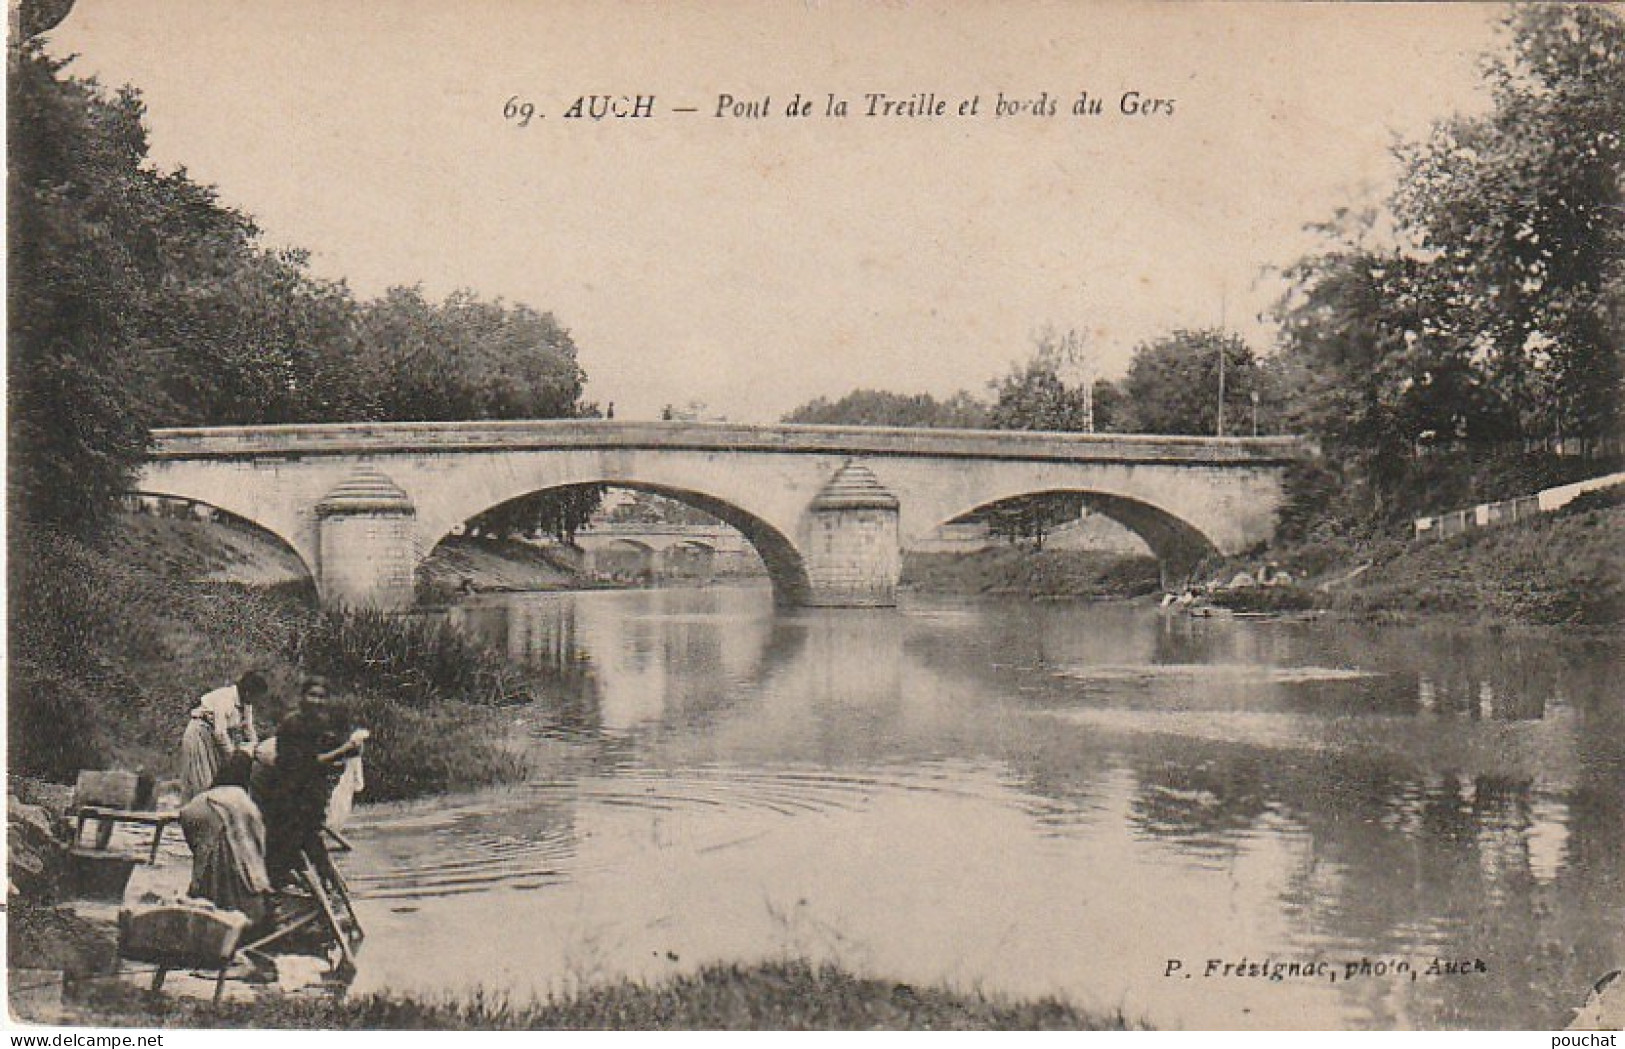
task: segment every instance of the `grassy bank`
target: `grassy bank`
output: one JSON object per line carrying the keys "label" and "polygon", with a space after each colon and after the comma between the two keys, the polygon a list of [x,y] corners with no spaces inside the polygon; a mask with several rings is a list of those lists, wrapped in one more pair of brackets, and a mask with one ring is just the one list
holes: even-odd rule
{"label": "grassy bank", "polygon": [[1092,1014],[1053,998],[1020,1001],[858,977],[835,967],[793,961],[752,965],[717,965],[653,986],[626,981],[543,1002],[516,1004],[505,997],[480,995],[438,1000],[381,994],[349,999],[268,998],[214,1008],[200,1001],[152,997],[126,986],[103,992],[83,1006],[85,1024],[128,1027],[245,1027],[336,1030],[1074,1030],[1124,1029],[1130,1025],[1120,1014]]}
{"label": "grassy bank", "polygon": [[1098,598],[1133,597],[1158,591],[1158,570],[1155,559],[1076,550],[1038,550],[1028,545],[1000,544],[972,553],[905,553],[901,585],[925,593],[1004,594],[1042,598]]}
{"label": "grassy bank", "polygon": [[1583,503],[1531,523],[1473,532],[1441,541],[1416,543],[1372,552],[1371,568],[1343,587],[1331,587],[1333,608],[1364,612],[1444,613],[1471,618],[1532,624],[1607,627],[1625,623],[1625,506],[1601,506]]}
{"label": "grassy bank", "polygon": [[451,536],[441,541],[417,572],[418,597],[421,602],[432,603],[453,599],[467,589],[484,592],[553,590],[570,588],[582,585],[578,573],[558,555],[529,543],[508,539]]}
{"label": "grassy bank", "polygon": [[[1606,628],[1625,624],[1625,510],[1617,495],[1580,499],[1564,510],[1521,524],[1474,531],[1443,540],[1412,542],[1399,539],[1334,540],[1281,548],[1266,555],[1299,580],[1297,586],[1214,594],[1214,602],[1241,611],[1293,611],[1311,608],[1366,615],[1438,615],[1489,623]],[[1219,581],[1260,559],[1211,567],[1206,577]]]}
{"label": "grassy bank", "polygon": [[[161,779],[174,774],[178,741],[195,698],[253,665],[269,671],[274,697],[255,713],[262,730],[271,731],[303,673],[328,674],[373,730],[376,744],[369,756],[369,795],[380,800],[484,785],[523,776],[524,768],[504,746],[499,702],[523,697],[500,658],[456,637],[399,620],[364,622],[318,614],[308,581],[267,586],[212,581],[252,567],[244,536],[223,525],[132,516],[96,545],[47,534],[13,533],[11,552],[11,637],[9,683],[10,770],[67,783],[79,769],[117,767],[147,771]],[[398,661],[382,673],[374,656],[392,634]],[[504,688],[485,687],[500,678]]]}

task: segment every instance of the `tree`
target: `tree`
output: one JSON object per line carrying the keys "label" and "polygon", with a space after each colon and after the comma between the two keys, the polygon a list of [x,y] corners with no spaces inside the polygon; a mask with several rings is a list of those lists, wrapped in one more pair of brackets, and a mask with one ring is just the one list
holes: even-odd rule
{"label": "tree", "polygon": [[517,536],[532,537],[548,535],[563,543],[574,543],[575,533],[596,513],[606,489],[604,485],[583,484],[551,489],[517,498],[487,510],[470,521],[467,530],[470,535],[508,538]]}
{"label": "tree", "polygon": [[[585,379],[572,337],[552,315],[521,304],[484,301],[468,290],[457,291],[438,304],[427,301],[419,288],[395,287],[379,299],[361,305],[356,324],[356,354],[373,395],[369,409],[378,418],[394,421],[566,418],[596,414],[596,409],[580,401]],[[534,493],[490,509],[469,524],[472,534],[501,536],[550,534],[567,543],[597,508],[604,489],[596,484]]]}
{"label": "tree", "polygon": [[580,401],[585,376],[578,364],[573,339],[554,317],[525,305],[483,301],[467,290],[455,292],[439,305],[426,301],[419,288],[396,287],[361,307],[357,323],[356,347],[375,385],[379,417],[399,421],[576,417],[583,408]]}
{"label": "tree", "polygon": [[1426,431],[1419,419],[1444,414],[1452,418],[1447,432],[1454,433],[1469,425],[1461,398],[1440,398],[1431,373],[1410,350],[1423,334],[1412,329],[1418,297],[1408,291],[1418,265],[1395,253],[1383,254],[1363,246],[1357,234],[1370,220],[1343,216],[1334,230],[1343,241],[1325,253],[1303,260],[1287,272],[1295,287],[1277,308],[1283,348],[1279,372],[1291,391],[1286,426],[1318,438],[1330,469],[1342,477],[1307,476],[1299,494],[1312,505],[1293,508],[1294,517],[1310,523],[1320,514],[1319,501],[1347,487],[1340,500],[1356,516],[1382,514],[1389,495],[1402,485],[1413,441]]}
{"label": "tree", "polygon": [[1514,6],[1505,23],[1510,47],[1487,63],[1495,106],[1488,116],[1441,121],[1427,141],[1402,150],[1406,170],[1392,201],[1396,215],[1439,278],[1432,284],[1431,318],[1441,338],[1452,340],[1498,398],[1507,430],[1531,436],[1594,439],[1618,432],[1622,333],[1609,315],[1608,288],[1625,266],[1625,20],[1604,5],[1526,5]]}
{"label": "tree", "polygon": [[1555,438],[1593,444],[1618,432],[1622,367],[1621,283],[1625,276],[1625,21],[1601,6],[1528,5],[1514,8],[1505,22],[1510,47],[1486,64],[1495,106],[1487,116],[1442,121],[1426,141],[1401,148],[1404,173],[1390,200],[1392,232],[1383,233],[1381,216],[1344,211],[1322,227],[1330,246],[1288,268],[1294,285],[1277,309],[1282,335],[1281,381],[1292,388],[1291,425],[1320,439],[1329,476],[1309,478],[1295,514],[1301,521],[1329,515],[1381,525],[1422,510],[1419,493],[1430,493],[1429,507],[1475,496],[1471,473],[1498,456],[1522,459],[1524,440]]}
{"label": "tree", "polygon": [[1223,359],[1224,433],[1229,436],[1250,432],[1251,395],[1259,390],[1258,365],[1252,350],[1238,335],[1216,329],[1180,330],[1137,346],[1121,386],[1128,430],[1145,433],[1212,435],[1220,432],[1220,363]]}
{"label": "tree", "polygon": [[65,62],[48,59],[33,42],[8,47],[10,161],[8,179],[10,499],[24,520],[82,534],[93,533],[107,518],[145,451],[150,426],[163,400],[153,382],[172,346],[170,316],[180,287],[207,284],[231,272],[249,250],[256,231],[247,218],[218,204],[212,192],[191,182],[182,171],[165,174],[148,168],[142,103],[131,89],[110,96],[95,83],[60,75]]}
{"label": "tree", "polygon": [[157,425],[210,425],[371,420],[380,416],[375,386],[355,341],[356,305],[346,285],[318,280],[307,274],[304,252],[247,252],[215,280],[177,285],[151,352],[157,357],[155,379],[160,396]]}
{"label": "tree", "polygon": [[983,508],[968,518],[986,522],[989,535],[1006,539],[1010,542],[1031,541],[1036,549],[1042,550],[1049,532],[1058,526],[1078,519],[1084,511],[1084,495],[1074,492],[1052,492],[1012,497]]}
{"label": "tree", "polygon": [[[1118,399],[1110,383],[1091,379],[1083,365],[1085,353],[1083,341],[1076,331],[1059,332],[1051,326],[1036,335],[1034,352],[1025,363],[1013,367],[1004,377],[989,384],[996,397],[988,421],[994,429],[1094,432],[1102,420],[1100,408],[1115,416]],[[1048,531],[1063,522],[1077,518],[1082,511],[1081,498],[1077,493],[1057,492],[1016,497],[984,509],[977,516],[987,522],[990,533],[1013,541],[1030,540],[1041,550]],[[1075,383],[1066,381],[1075,375]]]}
{"label": "tree", "polygon": [[1090,428],[1089,396],[1081,386],[1068,386],[1062,379],[1063,360],[1056,345],[1041,343],[1028,361],[1012,368],[1006,376],[989,384],[996,396],[989,414],[989,424],[996,429],[1087,432]]}

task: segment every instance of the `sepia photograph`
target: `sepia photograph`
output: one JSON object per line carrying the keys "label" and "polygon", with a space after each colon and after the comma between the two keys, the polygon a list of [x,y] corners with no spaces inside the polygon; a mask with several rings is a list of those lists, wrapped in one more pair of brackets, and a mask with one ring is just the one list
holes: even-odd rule
{"label": "sepia photograph", "polygon": [[9,0],[6,114],[6,1027],[17,1036],[135,1032],[142,1047],[188,1031],[687,1031],[1550,1032],[1551,1047],[1617,1045],[1625,1002],[1625,4],[975,0]]}

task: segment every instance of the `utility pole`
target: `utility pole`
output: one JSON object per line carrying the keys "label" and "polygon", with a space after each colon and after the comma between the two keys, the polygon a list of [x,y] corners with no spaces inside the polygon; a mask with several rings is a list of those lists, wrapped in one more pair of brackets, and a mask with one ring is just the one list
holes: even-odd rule
{"label": "utility pole", "polygon": [[[1093,399],[1093,390],[1092,369],[1084,365],[1081,369],[1081,379],[1084,395],[1084,416],[1085,432],[1091,434],[1095,432],[1095,423]],[[1081,359],[1083,351],[1080,344],[1077,351]]]}
{"label": "utility pole", "polygon": [[1224,437],[1225,381],[1226,374],[1225,331],[1227,286],[1221,283],[1221,297],[1220,322],[1217,342],[1218,354],[1218,398],[1216,418],[1216,436]]}

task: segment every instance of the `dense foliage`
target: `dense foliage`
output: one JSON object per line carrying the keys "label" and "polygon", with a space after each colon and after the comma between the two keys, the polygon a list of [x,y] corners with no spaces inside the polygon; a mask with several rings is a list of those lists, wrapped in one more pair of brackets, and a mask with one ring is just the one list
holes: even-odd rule
{"label": "dense foliage", "polygon": [[1426,141],[1401,148],[1404,172],[1386,213],[1342,212],[1323,227],[1330,246],[1289,269],[1295,288],[1278,309],[1292,425],[1322,439],[1327,469],[1300,488],[1300,516],[1378,524],[1416,510],[1412,497],[1431,472],[1461,472],[1447,457],[1466,455],[1480,461],[1489,448],[1513,459],[1546,447],[1603,456],[1618,437],[1625,313],[1625,21],[1603,6],[1516,6],[1506,20],[1509,48],[1486,66],[1495,105],[1485,116],[1444,120]]}
{"label": "dense foliage", "polygon": [[142,166],[147,148],[140,101],[131,91],[109,96],[94,84],[58,77],[60,66],[26,45],[9,53],[8,330],[9,493],[12,508],[34,520],[89,532],[122,489],[145,448],[148,426],[157,413],[151,371],[163,354],[186,349],[167,345],[165,311],[171,288],[210,284],[244,252],[254,233],[246,219],[216,205],[207,193],[178,174],[167,178]]}
{"label": "dense foliage", "polygon": [[[1137,347],[1127,373],[1120,386],[1127,409],[1126,429],[1133,432],[1202,435],[1243,435],[1253,430],[1254,395],[1261,393],[1261,368],[1251,348],[1237,335],[1215,329],[1193,330],[1181,329]],[[1221,389],[1224,415],[1220,420]],[[1221,354],[1224,379],[1221,383]]]}
{"label": "dense foliage", "polygon": [[[309,273],[303,253],[263,248],[255,225],[181,170],[162,172],[150,164],[141,100],[131,88],[110,94],[93,81],[75,79],[31,42],[8,49],[10,163],[8,188],[10,497],[25,520],[84,535],[106,519],[144,452],[150,427],[172,425],[562,417],[589,413],[580,400],[584,378],[570,334],[549,313],[457,292],[438,304],[414,288],[394,288],[376,300],[359,302],[343,283],[321,280]],[[534,516],[591,510],[579,500],[562,509],[531,507]]]}
{"label": "dense foliage", "polygon": [[111,536],[106,550],[45,530],[14,531],[11,540],[11,593],[13,614],[8,653],[8,759],[11,770],[69,781],[78,769],[105,767],[115,756],[131,768],[166,769],[196,696],[221,685],[244,666],[271,666],[262,656],[284,646],[290,621],[305,612],[297,594],[278,592],[250,596],[239,588],[186,585],[179,578],[199,572],[207,555],[194,527],[177,521],[170,526],[191,541],[184,550],[141,531]]}

